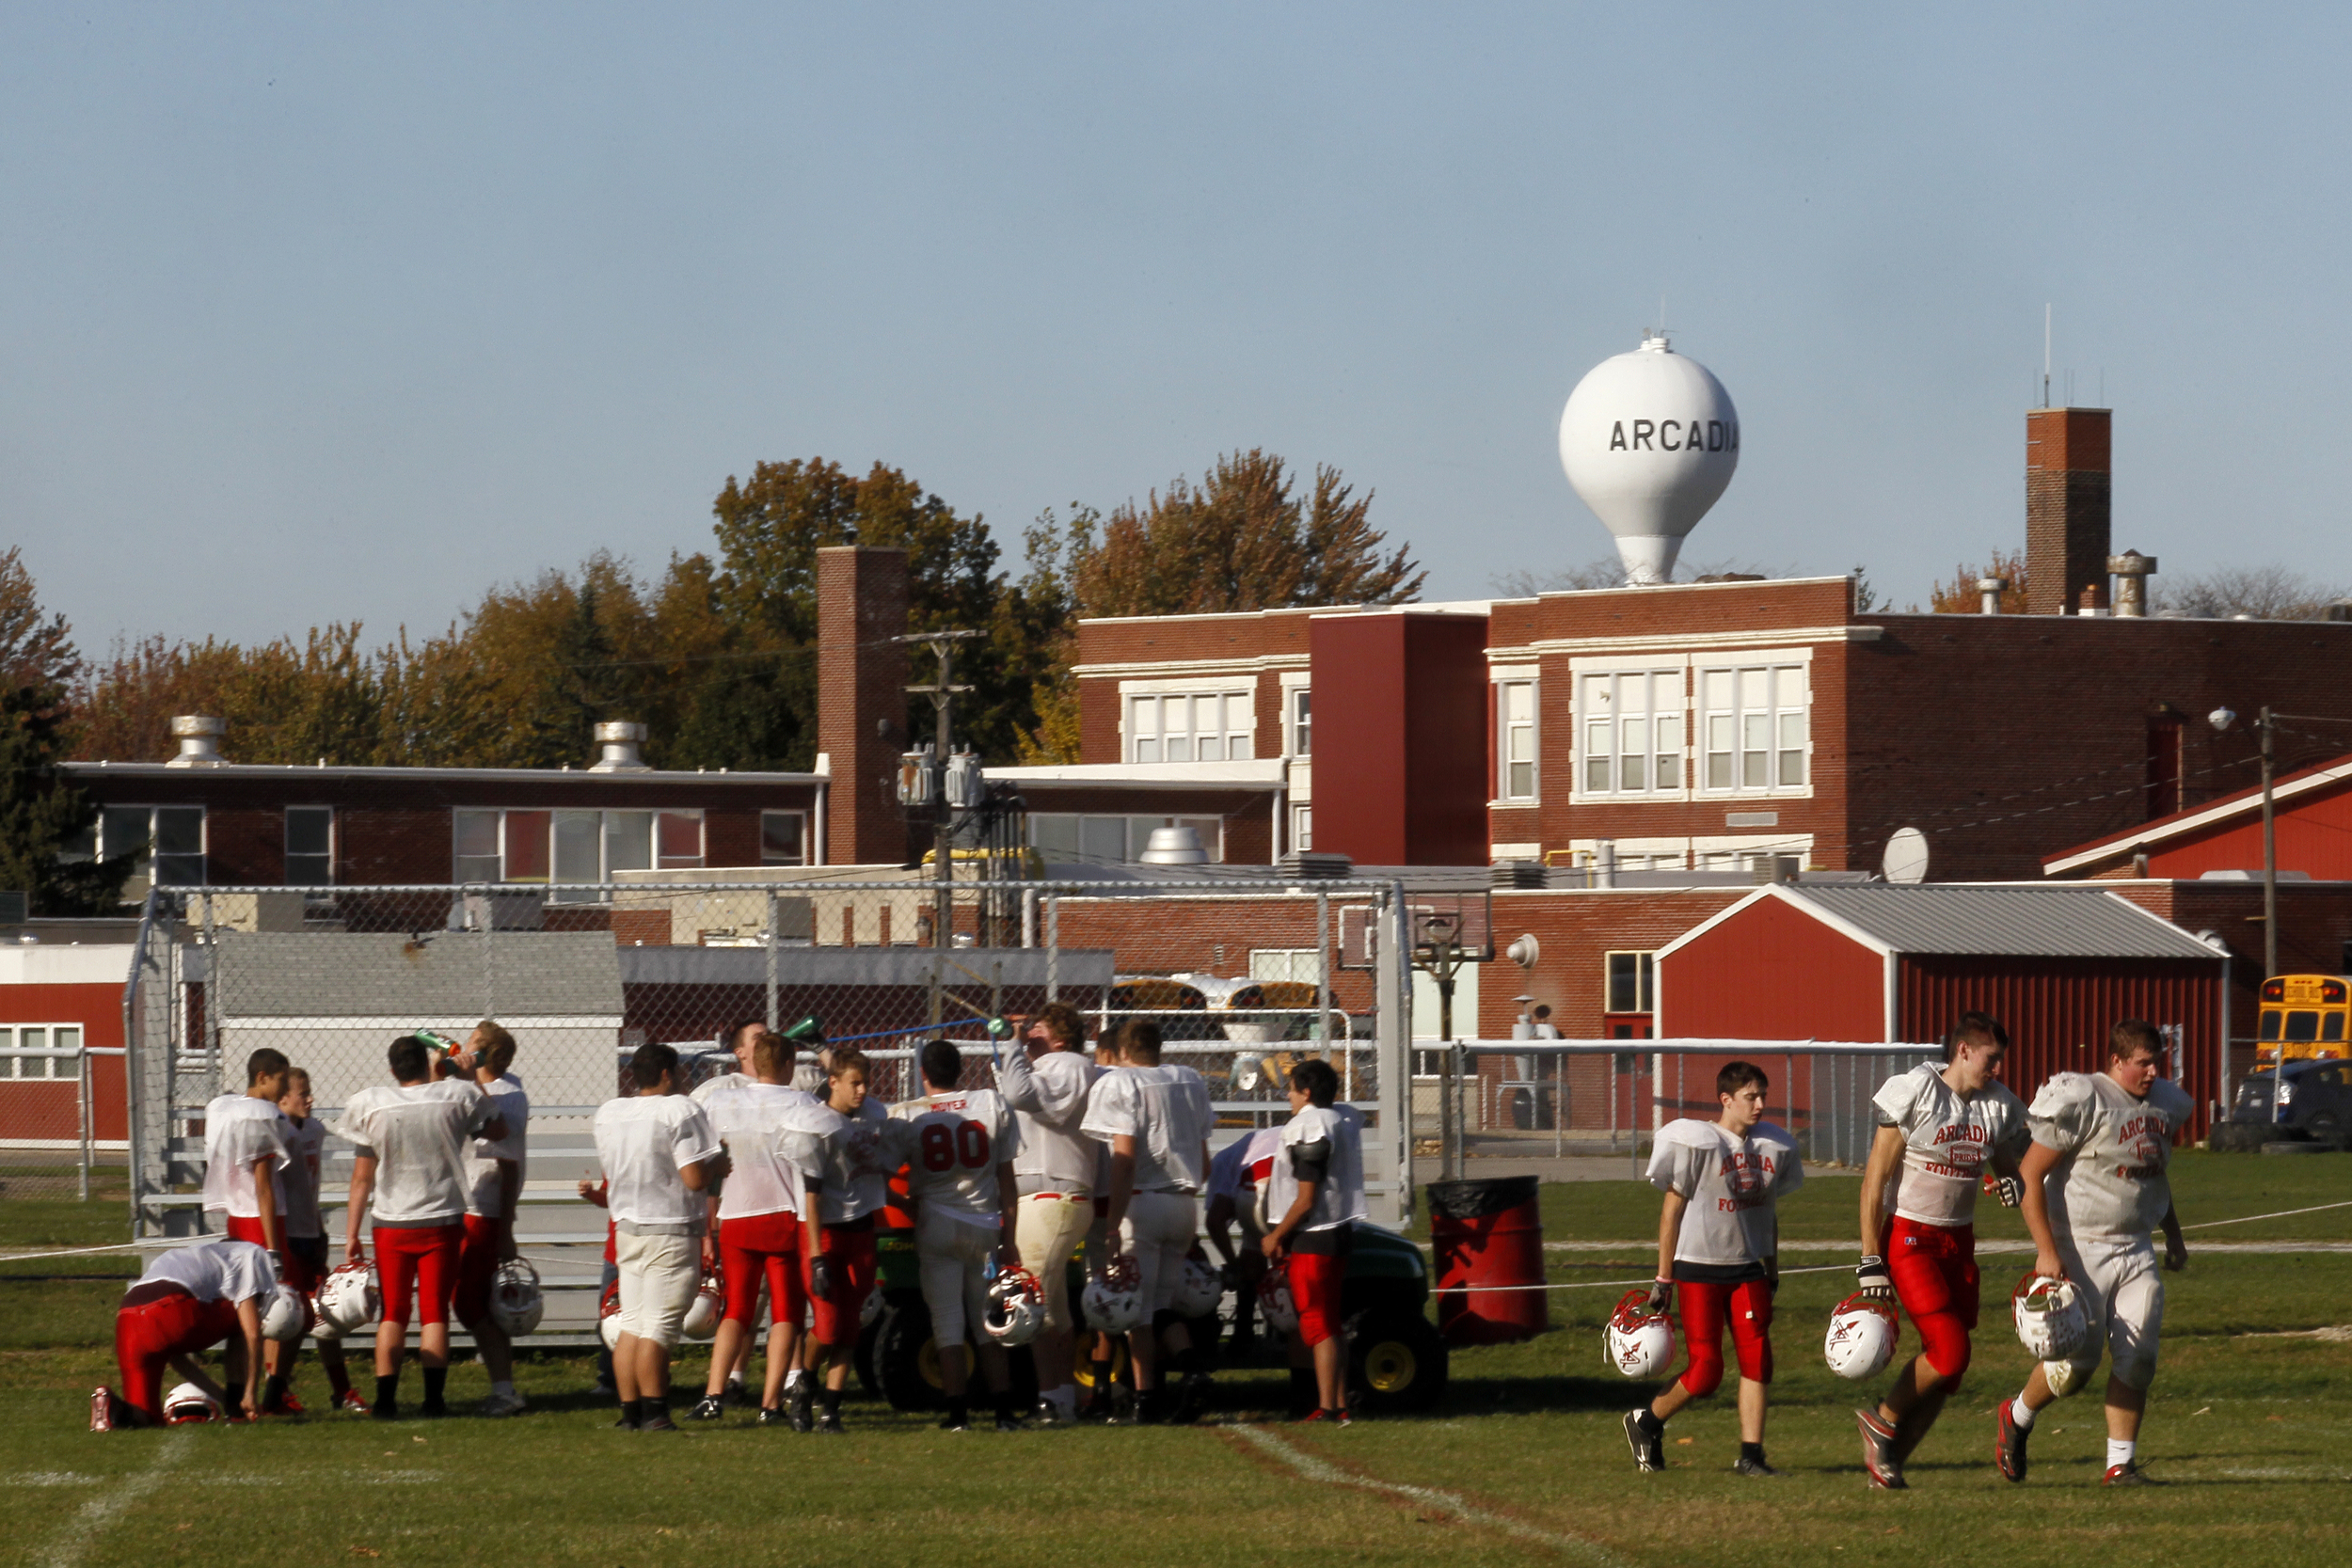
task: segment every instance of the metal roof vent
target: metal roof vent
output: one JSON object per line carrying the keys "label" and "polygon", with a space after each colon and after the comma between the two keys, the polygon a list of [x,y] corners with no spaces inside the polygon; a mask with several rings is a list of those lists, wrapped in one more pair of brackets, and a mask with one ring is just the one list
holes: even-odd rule
{"label": "metal roof vent", "polygon": [[599,755],[587,771],[597,773],[631,772],[651,770],[642,758],[639,747],[648,734],[645,724],[632,721],[608,721],[595,724],[594,736],[599,747]]}
{"label": "metal roof vent", "polygon": [[2118,618],[2139,618],[2146,616],[2148,600],[2146,579],[2158,570],[2157,558],[2145,556],[2135,550],[2128,550],[2121,555],[2110,556],[2106,562],[2106,570],[2117,578],[2113,613]]}
{"label": "metal roof vent", "polygon": [[1209,857],[1196,830],[1188,826],[1158,827],[1151,832],[1147,846],[1138,859],[1141,863],[1159,865],[1185,865],[1208,863]]}
{"label": "metal roof vent", "polygon": [[217,717],[183,715],[172,718],[170,731],[179,743],[179,753],[166,764],[173,768],[208,768],[224,766],[227,759],[220,753],[218,742],[228,727],[226,721]]}

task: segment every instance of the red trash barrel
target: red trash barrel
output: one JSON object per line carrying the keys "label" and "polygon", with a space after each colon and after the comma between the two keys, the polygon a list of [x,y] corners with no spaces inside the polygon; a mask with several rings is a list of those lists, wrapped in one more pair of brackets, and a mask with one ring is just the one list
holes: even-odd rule
{"label": "red trash barrel", "polygon": [[1533,1176],[1432,1183],[1427,1188],[1437,1268],[1438,1321],[1441,1337],[1451,1345],[1502,1343],[1531,1338],[1549,1327],[1547,1291],[1537,1288],[1545,1283],[1537,1179]]}

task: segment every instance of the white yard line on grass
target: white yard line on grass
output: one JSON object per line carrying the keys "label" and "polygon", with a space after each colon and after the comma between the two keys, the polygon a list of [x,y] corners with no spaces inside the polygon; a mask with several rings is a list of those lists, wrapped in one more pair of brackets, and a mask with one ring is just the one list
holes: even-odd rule
{"label": "white yard line on grass", "polygon": [[[2297,1241],[2224,1242],[2201,1242],[2194,1250],[2202,1254],[2352,1253],[2352,1241]],[[1616,1242],[1545,1242],[1546,1252],[1636,1254],[1655,1254],[1655,1238]],[[1791,1241],[1781,1243],[1783,1253],[1821,1252],[1852,1254],[1855,1245],[1852,1242]],[[2035,1249],[2029,1241],[1979,1238],[1975,1244],[1979,1254],[2029,1254]],[[2237,1221],[2221,1221],[2214,1224],[2232,1224]]]}
{"label": "white yard line on grass", "polygon": [[85,1503],[72,1519],[62,1528],[42,1561],[46,1568],[73,1568],[103,1531],[128,1509],[162,1483],[168,1472],[185,1457],[192,1442],[186,1433],[171,1433],[165,1437],[153,1461],[146,1468],[119,1481],[111,1490]]}
{"label": "white yard line on grass", "polygon": [[1391,1482],[1357,1476],[1298,1449],[1263,1427],[1236,1425],[1225,1429],[1312,1481],[1358,1487],[1440,1509],[1465,1523],[1496,1530],[1580,1558],[1602,1568],[1626,1568],[1625,1561],[1597,1544],[1576,1536],[1546,1529],[1473,1507],[1455,1495],[1430,1488]]}

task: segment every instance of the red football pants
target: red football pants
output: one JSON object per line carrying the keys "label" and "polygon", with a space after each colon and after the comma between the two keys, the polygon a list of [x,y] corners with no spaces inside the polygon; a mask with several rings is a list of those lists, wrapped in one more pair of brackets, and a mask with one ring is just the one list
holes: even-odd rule
{"label": "red football pants", "polygon": [[1311,1348],[1337,1336],[1342,1328],[1342,1290],[1349,1259],[1343,1254],[1311,1254],[1294,1252],[1288,1256],[1287,1281],[1299,1325],[1300,1339]]}
{"label": "red football pants", "polygon": [[1956,1385],[1971,1363],[1971,1334],[1979,1320],[1979,1273],[1974,1259],[1973,1227],[1937,1227],[1898,1217],[1889,1223],[1883,1250],[1897,1297],[1918,1329],[1927,1359],[1944,1384]]}
{"label": "red football pants", "polygon": [[876,1265],[875,1236],[870,1224],[856,1228],[825,1227],[820,1230],[819,1252],[828,1260],[834,1292],[830,1300],[812,1296],[814,1334],[818,1342],[829,1346],[851,1342],[858,1335],[864,1303],[874,1283]]}
{"label": "red football pants", "polygon": [[1765,1280],[1759,1278],[1735,1283],[1677,1281],[1678,1309],[1689,1363],[1679,1383],[1693,1397],[1708,1397],[1719,1387],[1725,1370],[1721,1340],[1727,1323],[1731,1331],[1740,1375],[1743,1380],[1770,1385],[1774,1368],[1769,1332],[1772,1315],[1772,1294]]}
{"label": "red football pants", "polygon": [[725,1298],[724,1319],[749,1325],[756,1315],[762,1282],[768,1290],[772,1323],[798,1326],[808,1298],[801,1258],[800,1216],[787,1210],[771,1213],[725,1219],[720,1228],[721,1268]]}
{"label": "red football pants", "polygon": [[437,1227],[376,1227],[373,1233],[382,1290],[382,1321],[405,1328],[409,1321],[411,1288],[416,1290],[420,1322],[425,1325],[446,1323],[459,1269],[465,1227],[455,1222]]}
{"label": "red football pants", "polygon": [[470,1330],[488,1320],[490,1294],[500,1259],[500,1223],[491,1217],[468,1213],[463,1219],[454,1288],[452,1302],[457,1320]]}
{"label": "red football pants", "polygon": [[225,1300],[205,1304],[182,1291],[118,1312],[116,1346],[124,1401],[138,1409],[151,1424],[162,1425],[163,1375],[171,1355],[199,1353],[240,1332],[235,1304]]}

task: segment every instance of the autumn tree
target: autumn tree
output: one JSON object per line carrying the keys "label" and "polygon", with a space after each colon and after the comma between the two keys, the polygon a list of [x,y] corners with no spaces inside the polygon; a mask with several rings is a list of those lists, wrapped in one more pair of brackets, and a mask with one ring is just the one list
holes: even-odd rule
{"label": "autumn tree", "polygon": [[2026,614],[2027,562],[2023,549],[1994,548],[1985,566],[1957,565],[1952,579],[1936,581],[1931,592],[1929,610],[1935,613],[1980,613],[1982,595],[1977,585],[1980,578],[1998,578],[2007,580],[1998,601],[2001,614]]}
{"label": "autumn tree", "polygon": [[18,547],[0,552],[0,887],[25,893],[33,913],[84,916],[111,911],[135,857],[135,849],[106,861],[64,858],[76,845],[88,840],[99,808],[60,767],[70,748],[70,689],[82,666],[64,617],[45,613]]}

